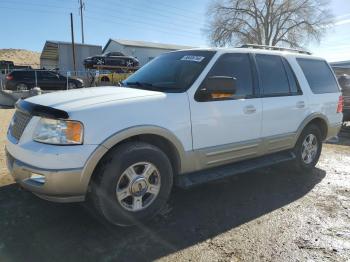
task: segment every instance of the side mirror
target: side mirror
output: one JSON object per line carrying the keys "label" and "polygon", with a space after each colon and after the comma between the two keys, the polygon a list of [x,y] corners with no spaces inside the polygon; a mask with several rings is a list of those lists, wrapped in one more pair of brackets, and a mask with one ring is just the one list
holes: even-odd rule
{"label": "side mirror", "polygon": [[206,97],[210,99],[230,98],[231,97],[236,94],[236,85],[237,79],[233,77],[223,76],[213,76],[206,79],[203,88],[201,89],[201,93]]}

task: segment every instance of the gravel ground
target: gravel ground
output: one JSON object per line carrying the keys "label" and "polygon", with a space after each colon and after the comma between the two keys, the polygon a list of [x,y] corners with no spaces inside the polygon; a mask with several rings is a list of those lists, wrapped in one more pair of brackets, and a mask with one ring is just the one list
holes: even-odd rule
{"label": "gravel ground", "polygon": [[[336,144],[325,144],[321,159],[317,168],[311,173],[296,173],[285,165],[277,166],[240,175],[230,179],[212,183],[186,191],[175,189],[167,206],[162,213],[150,223],[131,228],[113,228],[94,217],[86,205],[76,204],[56,204],[41,200],[14,184],[8,185],[11,181],[4,168],[3,151],[0,156],[2,186],[0,186],[0,261],[148,261],[152,260],[169,261],[350,261],[350,140],[342,139]],[[0,110],[1,130],[0,142],[4,140],[5,131],[3,127],[7,127],[12,110]]]}
{"label": "gravel ground", "polygon": [[6,134],[9,123],[14,111],[13,109],[1,109],[0,107],[0,185],[5,185],[13,183],[13,182],[12,178],[8,175],[8,172],[6,166],[5,157],[5,153],[4,151]]}

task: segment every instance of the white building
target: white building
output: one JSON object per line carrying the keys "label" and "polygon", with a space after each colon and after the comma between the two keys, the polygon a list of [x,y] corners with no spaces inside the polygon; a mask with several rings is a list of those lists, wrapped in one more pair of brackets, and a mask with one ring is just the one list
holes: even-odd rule
{"label": "white building", "polygon": [[[74,70],[73,61],[73,51],[71,42],[53,41],[46,41],[41,54],[40,61],[40,67],[48,69],[54,69],[58,68],[62,72]],[[90,56],[101,55],[102,51],[102,46],[85,44],[75,43],[75,50],[76,70],[80,72],[85,72],[84,59]]]}
{"label": "white building", "polygon": [[177,50],[193,48],[194,47],[187,46],[167,44],[156,43],[140,41],[126,40],[119,40],[110,39],[107,43],[103,50],[103,53],[114,52],[120,52],[127,56],[133,56],[139,60],[141,67],[147,63],[154,58],[163,53]]}

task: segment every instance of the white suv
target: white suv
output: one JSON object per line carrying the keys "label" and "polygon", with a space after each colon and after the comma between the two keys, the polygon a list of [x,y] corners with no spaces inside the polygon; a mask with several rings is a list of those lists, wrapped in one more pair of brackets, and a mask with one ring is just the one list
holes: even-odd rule
{"label": "white suv", "polygon": [[141,222],[157,214],[166,202],[174,183],[184,188],[284,161],[293,161],[299,169],[308,170],[315,166],[320,156],[323,140],[337,135],[342,121],[342,99],[339,87],[333,72],[325,60],[301,52],[266,50],[259,48],[236,48],[232,49],[200,49],[179,51],[163,54],[149,63],[127,79],[122,87],[103,87],[66,91],[38,96],[18,102],[17,109],[9,128],[6,147],[9,169],[17,182],[40,197],[51,201],[68,202],[89,200],[107,220],[116,225],[129,225]]}

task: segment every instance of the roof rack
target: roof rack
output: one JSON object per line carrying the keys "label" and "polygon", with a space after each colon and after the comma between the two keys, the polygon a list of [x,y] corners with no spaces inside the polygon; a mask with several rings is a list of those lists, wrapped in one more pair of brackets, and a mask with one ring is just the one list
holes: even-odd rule
{"label": "roof rack", "polygon": [[240,48],[246,48],[259,49],[272,50],[283,51],[287,51],[294,52],[302,54],[312,55],[312,53],[308,51],[297,49],[290,48],[286,48],[274,46],[263,45],[253,44],[246,44],[239,47]]}

